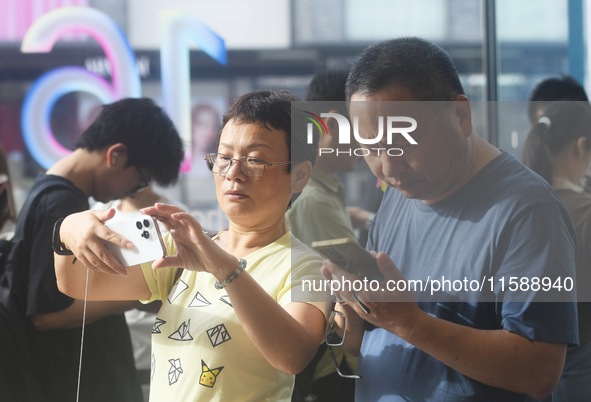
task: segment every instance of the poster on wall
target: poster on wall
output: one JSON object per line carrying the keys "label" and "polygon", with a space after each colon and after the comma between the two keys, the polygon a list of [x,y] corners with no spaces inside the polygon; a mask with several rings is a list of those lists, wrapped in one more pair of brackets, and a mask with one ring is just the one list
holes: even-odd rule
{"label": "poster on wall", "polygon": [[192,214],[199,220],[204,228],[219,230],[225,226],[225,218],[219,209],[216,199],[213,175],[207,167],[204,157],[207,153],[215,153],[218,133],[221,127],[223,113],[227,108],[227,100],[220,96],[201,96],[192,98],[191,103],[191,168],[184,176],[184,198],[191,209]]}
{"label": "poster on wall", "polygon": [[204,156],[209,153],[215,153],[217,136],[220,130],[223,114],[227,106],[225,98],[212,96],[208,97],[201,96],[192,98],[191,107],[191,121],[192,133],[191,156],[192,154],[190,176],[209,177],[211,174],[207,168],[204,160]]}

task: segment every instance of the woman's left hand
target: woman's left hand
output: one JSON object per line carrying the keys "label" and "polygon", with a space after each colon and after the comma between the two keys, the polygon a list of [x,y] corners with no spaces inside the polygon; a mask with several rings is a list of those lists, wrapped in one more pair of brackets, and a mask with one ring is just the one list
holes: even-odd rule
{"label": "woman's left hand", "polygon": [[238,259],[221,248],[206,234],[197,220],[190,214],[177,207],[166,204],[158,203],[153,206],[142,209],[142,213],[152,216],[166,226],[176,244],[177,254],[173,256],[167,256],[152,263],[153,268],[159,268],[175,266],[194,271],[203,271],[211,273],[219,280],[225,279],[238,265]]}

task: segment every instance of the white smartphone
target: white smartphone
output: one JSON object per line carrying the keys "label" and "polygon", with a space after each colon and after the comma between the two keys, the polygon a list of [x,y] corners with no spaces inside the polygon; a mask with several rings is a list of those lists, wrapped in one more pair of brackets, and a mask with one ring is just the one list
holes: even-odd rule
{"label": "white smartphone", "polygon": [[331,261],[341,266],[348,271],[353,273],[362,278],[366,277],[372,280],[381,280],[382,276],[374,256],[363,248],[354,240],[350,238],[341,238],[322,241],[316,241],[311,244],[312,248]]}
{"label": "white smartphone", "polygon": [[135,247],[131,249],[126,249],[110,242],[106,242],[106,246],[112,254],[123,266],[127,267],[149,262],[163,257],[167,254],[159,227],[156,221],[150,216],[137,213],[107,221],[105,225],[114,231],[120,234],[133,243]]}

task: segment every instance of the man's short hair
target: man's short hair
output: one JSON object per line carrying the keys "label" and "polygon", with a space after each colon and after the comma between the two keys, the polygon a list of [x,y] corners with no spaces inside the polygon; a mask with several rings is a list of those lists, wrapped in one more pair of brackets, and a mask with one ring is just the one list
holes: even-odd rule
{"label": "man's short hair", "polygon": [[127,146],[128,158],[128,166],[136,166],[146,170],[155,182],[164,186],[172,184],[177,180],[181,163],[184,157],[184,149],[182,141],[173,123],[164,110],[155,104],[150,98],[126,98],[103,106],[98,116],[93,122],[82,134],[75,147],[91,151],[97,151],[114,144],[121,143]]}
{"label": "man's short hair", "polygon": [[465,94],[454,62],[449,54],[438,45],[423,39],[415,37],[403,37],[380,42],[365,49],[352,68],[347,83],[347,100],[350,100],[352,95],[358,93],[369,95],[392,86],[399,86],[409,89],[416,96],[418,101],[451,101],[455,95]]}
{"label": "man's short hair", "polygon": [[[243,95],[236,99],[228,111],[224,114],[221,132],[227,123],[231,120],[238,124],[257,124],[283,131],[290,155],[290,159],[294,162],[309,161],[314,165],[316,158],[316,150],[318,146],[318,135],[314,135],[313,144],[307,144],[306,118],[302,111],[294,108],[296,115],[292,116],[292,102],[301,102],[300,99],[287,90],[258,90]],[[289,172],[291,166],[287,165]],[[220,137],[218,135],[218,146]]]}
{"label": "man's short hair", "polygon": [[329,105],[334,105],[334,109],[338,110],[340,114],[348,115],[348,111],[345,103],[346,99],[346,94],[345,89],[349,71],[341,69],[327,69],[319,72],[313,77],[309,85],[308,84],[305,100],[308,101],[315,101],[330,102]]}
{"label": "man's short hair", "polygon": [[308,86],[305,101],[346,101],[346,96],[345,89],[348,75],[348,71],[340,69],[327,69],[319,72],[314,76]]}
{"label": "man's short hair", "polygon": [[543,80],[536,85],[530,96],[528,106],[528,117],[532,126],[536,124],[538,119],[538,113],[543,110],[551,103],[557,101],[589,101],[588,97],[582,85],[571,76],[564,74],[558,77],[551,77]]}

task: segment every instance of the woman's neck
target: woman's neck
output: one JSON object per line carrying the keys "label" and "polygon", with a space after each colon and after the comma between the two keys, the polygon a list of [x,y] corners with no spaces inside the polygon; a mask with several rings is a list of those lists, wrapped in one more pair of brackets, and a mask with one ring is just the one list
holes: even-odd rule
{"label": "woman's neck", "polygon": [[259,228],[246,228],[234,223],[230,223],[228,230],[220,233],[218,240],[221,246],[227,251],[239,257],[245,256],[281,238],[287,232],[284,217],[280,221],[272,225]]}

